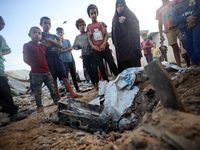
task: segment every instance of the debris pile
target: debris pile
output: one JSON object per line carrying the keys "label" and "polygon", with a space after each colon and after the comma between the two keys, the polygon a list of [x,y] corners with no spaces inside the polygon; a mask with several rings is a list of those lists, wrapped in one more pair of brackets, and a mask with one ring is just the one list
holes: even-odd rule
{"label": "debris pile", "polygon": [[[117,90],[121,87],[121,90],[125,89],[127,90],[128,85],[124,86],[116,86],[116,82],[102,83],[105,90],[100,90],[99,93],[90,90],[82,94],[85,96],[77,101],[70,99],[69,100],[65,94],[62,101],[60,101],[59,106],[51,105],[53,102],[46,88],[43,93],[43,101],[45,113],[39,113],[35,112],[30,113],[29,117],[21,121],[0,127],[0,149],[77,149],[98,149],[104,149],[108,150],[115,149],[139,149],[143,150],[148,149],[161,149],[165,150],[174,149],[200,149],[200,104],[200,69],[193,69],[187,68],[185,69],[175,68],[168,69],[168,77],[172,79],[172,83],[184,108],[184,111],[174,110],[171,108],[165,108],[162,101],[164,96],[160,97],[154,85],[148,79],[142,80],[143,77],[136,75],[136,80],[140,79],[139,81],[134,83],[131,89],[135,86],[140,90],[135,94],[135,98],[124,108],[121,103],[125,99],[113,101],[116,95],[109,95],[108,89],[113,86]],[[27,109],[28,110],[33,110],[36,108],[33,96],[23,97],[18,96],[13,99],[20,107],[20,111]],[[95,124],[87,121],[95,118],[85,116],[108,117],[107,122],[105,118],[105,123],[110,122],[108,127],[113,130],[107,133],[105,128],[101,127],[101,130],[94,126],[88,128],[87,124]],[[2,124],[2,118],[8,118],[5,113],[0,113],[0,121]],[[51,118],[56,118],[58,117],[62,118],[60,123],[59,120],[50,121]],[[102,125],[103,121],[99,121],[97,125]],[[114,102],[119,104],[117,108]],[[95,131],[89,130],[94,127]],[[110,111],[111,106],[114,111]],[[71,124],[75,126],[72,129]],[[91,104],[94,103],[98,105]],[[82,129],[78,127],[83,127]]]}

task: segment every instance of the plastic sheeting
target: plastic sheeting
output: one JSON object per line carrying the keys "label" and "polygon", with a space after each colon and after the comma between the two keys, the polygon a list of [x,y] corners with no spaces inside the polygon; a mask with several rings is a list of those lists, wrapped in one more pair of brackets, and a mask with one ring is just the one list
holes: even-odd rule
{"label": "plastic sheeting", "polygon": [[11,89],[15,91],[16,93],[21,94],[19,93],[24,94],[27,90],[27,88],[25,87],[30,86],[30,84],[28,80],[27,82],[25,78],[26,76],[29,80],[29,72],[31,71],[27,70],[23,69],[24,70],[16,70],[10,71],[6,71],[6,74],[8,75],[9,83],[10,87],[11,85]]}
{"label": "plastic sheeting", "polygon": [[133,102],[139,90],[138,86],[134,86],[134,83],[139,81],[139,82],[143,81],[147,79],[147,76],[144,70],[144,68],[140,67],[142,68],[129,68],[120,73],[114,81],[110,82],[109,83],[105,81],[100,83],[99,97],[91,102],[89,103],[99,105],[103,100],[104,108],[101,114],[109,116],[112,120],[113,121],[117,122],[126,111],[131,105]]}

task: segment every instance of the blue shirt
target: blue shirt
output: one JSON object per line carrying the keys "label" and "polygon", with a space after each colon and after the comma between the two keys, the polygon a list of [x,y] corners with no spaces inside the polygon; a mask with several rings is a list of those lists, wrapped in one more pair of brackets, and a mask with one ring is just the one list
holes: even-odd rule
{"label": "blue shirt", "polygon": [[183,1],[177,4],[174,9],[172,15],[173,20],[178,23],[179,23],[179,27],[180,29],[185,28],[187,27],[185,26],[187,22],[186,23],[186,18],[191,15],[196,14],[195,16],[197,17],[197,22],[200,22],[200,0],[183,0]]}
{"label": "blue shirt", "polygon": [[[73,56],[70,50],[69,52],[65,52],[60,54],[60,58],[62,62],[73,62],[74,61]],[[65,38],[62,42],[63,50],[64,50],[70,47],[71,45],[70,41],[66,39]]]}

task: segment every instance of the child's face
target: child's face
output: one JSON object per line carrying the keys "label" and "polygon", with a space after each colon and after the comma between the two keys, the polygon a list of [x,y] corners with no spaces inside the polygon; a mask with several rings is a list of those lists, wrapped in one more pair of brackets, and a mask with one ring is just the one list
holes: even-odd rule
{"label": "child's face", "polygon": [[95,21],[97,20],[97,10],[95,9],[90,9],[90,18]]}
{"label": "child's face", "polygon": [[58,29],[57,34],[59,37],[63,37],[64,35],[64,30],[59,30]]}
{"label": "child's face", "polygon": [[145,35],[142,37],[145,42],[147,39],[147,35]]}
{"label": "child's face", "polygon": [[43,29],[44,32],[48,32],[50,30],[51,26],[51,20],[47,19],[43,19],[42,23],[40,24]]}
{"label": "child's face", "polygon": [[154,49],[156,47],[156,43],[153,43]]}
{"label": "child's face", "polygon": [[120,3],[118,3],[117,6],[117,11],[119,14],[123,14],[122,13],[124,9],[124,6]]}
{"label": "child's face", "polygon": [[85,27],[87,26],[83,23],[79,23],[78,27],[80,32],[82,33],[85,32]]}
{"label": "child's face", "polygon": [[161,46],[165,45],[163,44],[165,43],[160,43]]}
{"label": "child's face", "polygon": [[41,30],[34,28],[31,30],[31,33],[29,35],[32,40],[32,41],[37,42],[39,42],[42,38],[42,34]]}

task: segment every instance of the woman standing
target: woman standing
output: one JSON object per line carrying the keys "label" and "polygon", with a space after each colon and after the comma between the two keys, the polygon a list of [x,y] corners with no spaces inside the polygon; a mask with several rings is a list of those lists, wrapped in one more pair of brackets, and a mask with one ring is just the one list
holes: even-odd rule
{"label": "woman standing", "polygon": [[125,0],[117,0],[116,3],[116,9],[112,24],[112,36],[113,44],[115,45],[118,63],[119,72],[121,72],[127,68],[132,67],[141,67],[141,63],[140,61],[142,54],[141,56],[140,43],[139,23],[139,22],[137,18],[133,12],[126,6],[126,4]]}

